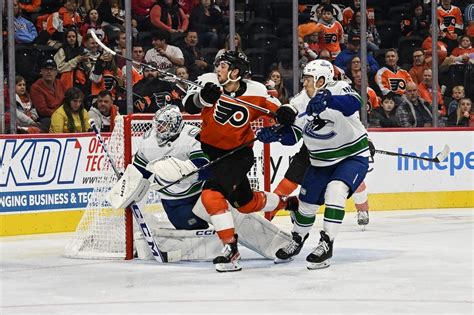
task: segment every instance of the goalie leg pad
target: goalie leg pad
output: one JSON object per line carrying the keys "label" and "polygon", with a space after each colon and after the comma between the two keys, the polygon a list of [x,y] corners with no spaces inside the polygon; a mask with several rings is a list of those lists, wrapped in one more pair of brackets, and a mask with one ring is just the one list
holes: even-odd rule
{"label": "goalie leg pad", "polygon": [[168,218],[175,228],[179,230],[185,230],[208,229],[208,223],[195,215],[192,210],[200,196],[196,195],[187,198],[172,200],[161,199],[162,204]]}
{"label": "goalie leg pad", "polygon": [[140,171],[132,164],[128,165],[124,174],[112,188],[107,197],[108,201],[114,209],[118,209],[125,208],[133,202],[139,202],[146,194],[151,183],[146,179],[144,179]]}
{"label": "goalie leg pad", "polygon": [[239,235],[238,242],[244,246],[271,260],[275,259],[275,254],[279,248],[283,247],[292,240],[292,236],[289,234],[281,230],[276,226],[256,213],[246,214],[241,214],[238,210],[230,208],[233,216],[237,234]]}

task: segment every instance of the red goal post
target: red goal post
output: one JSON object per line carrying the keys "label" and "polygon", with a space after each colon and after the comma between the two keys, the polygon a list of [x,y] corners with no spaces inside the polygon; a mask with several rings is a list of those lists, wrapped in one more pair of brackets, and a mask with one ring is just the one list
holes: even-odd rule
{"label": "red goal post", "polygon": [[[107,192],[117,179],[110,167],[107,167],[107,159],[103,159],[104,163],[104,175],[103,182],[98,184],[94,189],[91,200],[88,205],[72,239],[66,246],[65,256],[75,258],[102,259],[133,259],[134,226],[132,213],[129,208],[117,211],[111,210],[106,199]],[[117,118],[114,130],[107,141],[108,149],[111,154],[117,168],[122,171],[130,164],[144,133],[152,127],[153,114],[130,114]],[[255,156],[254,165],[248,175],[253,189],[270,191],[270,145],[256,141],[253,147]],[[146,203],[144,214],[146,219],[147,212],[153,213],[156,209],[156,204],[160,203],[158,193],[150,190]],[[200,115],[190,115],[184,114],[183,118],[186,124],[201,126]],[[259,119],[251,123],[254,132],[260,128],[270,125],[270,119]]]}

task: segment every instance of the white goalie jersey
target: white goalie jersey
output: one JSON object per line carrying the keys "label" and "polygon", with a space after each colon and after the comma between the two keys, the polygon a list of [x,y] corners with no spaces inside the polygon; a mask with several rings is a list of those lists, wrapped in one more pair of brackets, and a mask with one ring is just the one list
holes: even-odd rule
{"label": "white goalie jersey", "polygon": [[[310,161],[313,166],[322,167],[332,165],[350,156],[360,156],[369,157],[368,143],[366,130],[360,121],[358,111],[349,116],[344,116],[341,111],[329,108],[326,108],[323,112],[319,114],[319,119],[300,114],[294,125],[301,133],[309,152]],[[326,88],[333,96],[344,95],[354,95],[354,101],[360,100],[360,96],[344,81],[329,82]]]}
{"label": "white goalie jersey", "polygon": [[[134,157],[133,164],[141,170],[145,169],[148,163],[155,160],[159,160],[173,157],[183,161],[189,160],[198,166],[207,164],[209,161],[206,155],[202,152],[200,144],[194,137],[201,131],[197,126],[185,125],[176,140],[168,142],[162,146],[158,146],[155,128],[150,129],[144,136]],[[159,192],[160,198],[169,200],[186,198],[201,193],[202,182],[198,180],[198,174],[196,173],[188,178]],[[162,180],[157,173],[154,180],[160,185],[167,185],[169,182]]]}

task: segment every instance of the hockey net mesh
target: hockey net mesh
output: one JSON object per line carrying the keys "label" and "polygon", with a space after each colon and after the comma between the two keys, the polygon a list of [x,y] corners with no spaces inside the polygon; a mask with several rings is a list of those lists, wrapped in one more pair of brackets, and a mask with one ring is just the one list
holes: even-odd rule
{"label": "hockey net mesh", "polygon": [[[125,209],[113,210],[107,201],[107,193],[118,179],[108,158],[103,158],[101,168],[103,174],[89,195],[87,206],[73,236],[65,246],[65,256],[72,258],[99,259],[125,259],[127,246],[134,246],[126,243],[126,218]],[[124,172],[126,163],[125,154],[126,136],[124,120],[123,116],[117,116],[114,129],[110,137],[103,137],[107,146],[107,150],[119,172]],[[257,141],[254,146],[255,158],[254,165],[248,174],[253,190],[264,190],[265,186],[264,165],[265,161],[264,146]],[[162,221],[168,221],[162,209],[158,192],[151,190],[141,208],[148,225],[157,220]],[[142,138],[143,134],[151,128],[153,115],[145,115],[131,115],[131,152],[134,154]],[[192,116],[184,116],[185,123],[200,126],[200,119]],[[252,129],[255,131],[264,125],[264,120],[259,120],[252,123]],[[133,230],[138,231],[137,225]]]}

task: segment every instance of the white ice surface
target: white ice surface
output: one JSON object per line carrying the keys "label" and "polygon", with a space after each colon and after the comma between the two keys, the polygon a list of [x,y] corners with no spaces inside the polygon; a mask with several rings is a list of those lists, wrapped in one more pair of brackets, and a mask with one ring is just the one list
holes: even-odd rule
{"label": "white ice surface", "polygon": [[[336,241],[332,265],[327,269],[308,271],[305,265],[305,258],[317,242],[322,216],[318,215],[312,234],[299,256],[292,263],[276,265],[241,247],[243,271],[231,273],[216,273],[211,262],[159,265],[151,261],[102,261],[70,259],[62,257],[64,245],[71,233],[0,238],[1,263],[0,314],[154,314],[189,313],[224,314],[228,313],[247,314],[277,313],[298,314],[473,314],[473,284],[474,238],[473,209],[445,209],[438,210],[372,212],[367,230],[362,232],[355,222],[354,213],[348,213]],[[279,217],[275,220],[284,230],[291,231],[289,217]]]}

